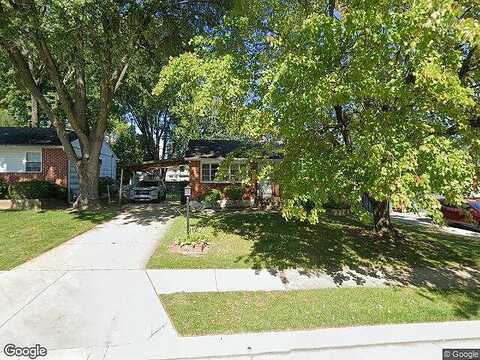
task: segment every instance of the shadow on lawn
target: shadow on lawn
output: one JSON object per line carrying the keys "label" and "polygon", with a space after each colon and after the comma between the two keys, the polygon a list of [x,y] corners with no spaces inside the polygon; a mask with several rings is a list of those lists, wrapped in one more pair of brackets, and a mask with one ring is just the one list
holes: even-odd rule
{"label": "shadow on lawn", "polygon": [[418,293],[429,300],[434,302],[440,300],[449,304],[454,310],[457,317],[469,320],[478,319],[480,312],[480,289],[419,289]]}
{"label": "shadow on lawn", "polygon": [[402,239],[386,239],[377,237],[370,228],[353,219],[341,217],[324,216],[317,226],[294,221],[287,222],[277,213],[242,212],[232,213],[219,213],[212,217],[200,214],[200,224],[207,224],[220,231],[237,234],[252,242],[252,250],[249,254],[238,259],[249,264],[256,269],[266,268],[273,272],[294,268],[307,275],[323,272],[331,276],[338,285],[350,279],[362,285],[367,278],[382,279],[393,285],[405,286],[410,285],[435,288],[480,288],[480,269],[476,261],[480,256],[480,239],[448,235],[423,228],[402,225],[398,226],[404,236]]}

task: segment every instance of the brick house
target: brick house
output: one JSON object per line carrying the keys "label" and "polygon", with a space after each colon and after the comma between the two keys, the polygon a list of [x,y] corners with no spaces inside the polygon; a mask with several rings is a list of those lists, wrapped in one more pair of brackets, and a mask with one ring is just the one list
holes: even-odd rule
{"label": "brick house", "polygon": [[[238,141],[232,140],[190,140],[187,147],[184,160],[188,163],[190,171],[190,185],[192,189],[192,198],[197,200],[206,192],[210,189],[217,189],[222,191],[226,186],[241,182],[237,175],[240,171],[240,166],[246,166],[247,158],[246,153],[255,146]],[[256,181],[252,181],[253,185],[245,188],[243,200],[253,200],[259,193],[260,188],[263,197],[278,197],[280,193],[278,185],[265,182],[259,185]],[[220,163],[225,160],[228,156],[232,157],[233,159],[225,177],[220,179],[217,174]],[[279,159],[278,155],[270,158],[273,159]]]}
{"label": "brick house", "polygon": [[[74,165],[70,163],[54,128],[31,128],[9,127],[0,127],[0,179],[9,182],[25,181],[35,179],[48,181],[67,188],[70,196],[79,191],[78,178]],[[101,165],[100,176],[116,179],[116,168],[117,158],[108,144],[104,141],[100,158]],[[79,153],[79,143],[73,132],[69,137],[76,152]]]}

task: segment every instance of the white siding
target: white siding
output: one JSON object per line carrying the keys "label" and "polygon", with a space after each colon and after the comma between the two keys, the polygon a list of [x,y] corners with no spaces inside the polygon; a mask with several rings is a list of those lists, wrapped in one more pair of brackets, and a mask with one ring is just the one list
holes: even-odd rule
{"label": "white siding", "polygon": [[34,151],[42,153],[42,148],[39,146],[12,146],[0,146],[0,173],[15,172],[25,172],[26,152]]}

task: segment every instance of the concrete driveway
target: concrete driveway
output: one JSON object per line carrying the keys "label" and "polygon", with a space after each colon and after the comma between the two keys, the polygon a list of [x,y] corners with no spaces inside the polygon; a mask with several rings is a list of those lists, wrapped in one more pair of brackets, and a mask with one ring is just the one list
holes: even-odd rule
{"label": "concrete driveway", "polygon": [[109,346],[124,345],[145,340],[162,330],[167,333],[173,330],[144,269],[149,258],[173,218],[179,214],[173,204],[134,205],[111,221],[101,225],[22,265],[11,271],[0,273],[0,359],[3,355],[3,345],[10,343],[23,346],[39,344],[47,348],[49,354],[46,359],[103,359]]}

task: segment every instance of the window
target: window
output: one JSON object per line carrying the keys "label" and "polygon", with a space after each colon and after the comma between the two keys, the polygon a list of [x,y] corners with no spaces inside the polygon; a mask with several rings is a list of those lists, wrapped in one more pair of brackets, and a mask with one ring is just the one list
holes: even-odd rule
{"label": "window", "polygon": [[237,163],[231,164],[230,168],[229,168],[227,173],[226,178],[219,178],[218,173],[219,163],[202,163],[201,170],[201,178],[202,182],[239,182],[241,173],[241,164]]}
{"label": "window", "polygon": [[25,169],[26,172],[41,172],[41,152],[26,152],[26,156]]}
{"label": "window", "polygon": [[205,163],[203,164],[202,165],[202,182],[214,182],[218,171],[219,164],[211,163]]}

